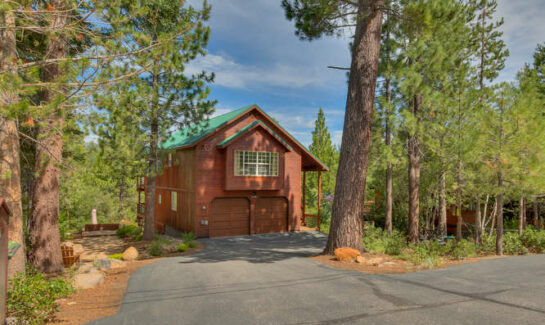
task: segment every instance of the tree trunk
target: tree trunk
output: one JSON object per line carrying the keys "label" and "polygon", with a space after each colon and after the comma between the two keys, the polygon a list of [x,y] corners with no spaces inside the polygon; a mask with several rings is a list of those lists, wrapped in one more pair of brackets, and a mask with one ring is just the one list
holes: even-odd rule
{"label": "tree trunk", "polygon": [[124,176],[123,176],[120,181],[119,198],[119,209],[118,213],[120,221],[122,217],[123,207],[123,203],[125,194],[125,190],[124,186],[125,184],[125,180]]}
{"label": "tree trunk", "polygon": [[[57,109],[52,109],[48,117],[41,121],[38,131],[38,139],[41,143],[36,146],[35,165],[35,172],[37,176],[34,184],[32,213],[29,238],[31,250],[29,256],[30,261],[37,270],[46,273],[59,273],[63,271],[63,264],[60,246],[60,237],[58,225],[59,203],[59,191],[60,165],[62,161],[62,131],[64,120],[61,113],[57,112]],[[52,35],[48,37],[45,59],[59,59],[67,57],[69,48],[68,42],[63,34]],[[64,0],[51,0],[51,5],[58,11],[55,15],[51,24],[52,30],[61,30],[69,23],[69,12],[63,11],[64,5]],[[62,71],[58,63],[52,63],[45,66],[43,76],[44,82],[53,82],[62,76]],[[46,89],[44,97],[47,102],[52,102],[56,96],[54,91]]]}
{"label": "tree trunk", "polygon": [[[392,198],[393,192],[392,169],[392,163],[388,161],[386,171],[386,190],[385,213],[385,228],[390,236],[393,230],[392,221]],[[389,120],[390,116],[391,93],[390,84],[391,82],[389,78],[385,81],[387,104],[385,123],[385,144],[389,147],[391,143],[391,132]]]}
{"label": "tree trunk", "polygon": [[[417,134],[410,134],[408,137],[408,146],[409,166],[408,170],[409,184],[409,204],[408,227],[408,242],[415,243],[419,241],[419,197],[420,175],[420,159],[421,151],[419,138]],[[422,100],[422,95],[418,94],[414,96],[413,103],[413,115],[418,118],[421,110]]]}
{"label": "tree trunk", "polygon": [[482,244],[482,240],[481,217],[481,199],[480,195],[476,195],[476,212],[474,225],[475,231],[474,240],[475,238],[475,244],[478,245]]}
{"label": "tree trunk", "polygon": [[441,174],[440,184],[439,203],[439,217],[438,230],[440,235],[445,236],[447,235],[447,216],[446,193],[446,171],[443,170]]}
{"label": "tree trunk", "polygon": [[521,197],[519,201],[519,207],[518,234],[521,235],[522,235],[523,230],[524,226],[524,220],[525,216],[524,209],[525,202],[524,197]]}
{"label": "tree trunk", "polygon": [[456,240],[458,241],[462,240],[462,226],[463,222],[462,211],[462,155],[461,151],[462,135],[461,125],[462,121],[461,104],[460,93],[458,99],[458,155],[457,178],[457,213]]}
{"label": "tree trunk", "polygon": [[[9,219],[9,240],[22,244],[14,256],[9,260],[8,269],[8,276],[10,278],[18,272],[25,272],[25,262],[26,258],[25,245],[23,226],[23,217],[21,195],[21,182],[19,152],[19,137],[16,122],[0,116],[0,195],[5,201],[12,214]],[[17,57],[15,31],[15,18],[12,11],[6,10],[0,17],[1,25],[5,27],[0,31],[0,69],[4,70],[6,74],[17,75],[17,69],[15,61]],[[6,107],[16,104],[20,101],[16,92],[3,90],[0,94],[0,105]]]}
{"label": "tree trunk", "polygon": [[[496,222],[497,223],[496,228],[497,235],[496,242],[496,251],[498,255],[503,255],[503,194],[501,193],[497,195],[497,205],[498,203]],[[501,175],[498,184],[502,184],[503,180],[502,181]]]}
{"label": "tree trunk", "polygon": [[537,230],[538,228],[538,215],[539,217],[538,204],[537,197],[534,197],[533,204],[533,225]]}
{"label": "tree trunk", "polygon": [[382,18],[383,14],[381,9],[384,5],[384,0],[378,0],[364,1],[359,1],[358,17],[366,17],[358,20],[352,46],[352,55],[346,108],[339,164],[332,210],[332,218],[329,237],[324,253],[332,255],[337,247],[350,247],[358,250],[362,250],[362,220],[368,162],[373,108],[381,39]]}

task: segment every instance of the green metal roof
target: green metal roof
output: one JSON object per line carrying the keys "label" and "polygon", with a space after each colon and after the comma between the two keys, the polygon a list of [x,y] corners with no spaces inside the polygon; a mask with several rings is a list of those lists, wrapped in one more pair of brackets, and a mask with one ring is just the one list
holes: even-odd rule
{"label": "green metal roof", "polygon": [[256,105],[249,105],[216,117],[212,118],[207,121],[204,121],[195,126],[185,128],[172,134],[167,140],[160,144],[161,149],[169,149],[179,147],[192,145],[202,138],[221,127],[234,118],[235,118]]}
{"label": "green metal roof", "polygon": [[280,136],[261,121],[259,120],[250,123],[241,129],[217,144],[218,147],[222,147],[226,145],[230,142],[234,140],[242,135],[252,128],[257,125],[261,126],[271,133],[277,140],[286,146],[289,150],[293,150],[293,149],[288,143],[283,140],[281,136]]}
{"label": "green metal roof", "polygon": [[[252,108],[256,107],[271,120],[275,120],[256,104],[252,104],[210,119],[208,121],[204,121],[195,126],[188,127],[174,133],[166,140],[160,144],[160,149],[173,149],[173,148],[190,146],[196,143],[201,139],[218,129],[233,119],[241,115]],[[327,169],[329,169],[327,165],[322,161],[303,145],[285,129],[280,124],[276,123],[277,126],[287,134],[302,148],[315,159],[323,165]],[[268,127],[264,123],[260,123],[265,127],[284,143],[283,139],[275,133]],[[240,129],[235,135],[239,136],[241,134],[245,132]],[[232,137],[232,136],[220,142],[222,143]]]}

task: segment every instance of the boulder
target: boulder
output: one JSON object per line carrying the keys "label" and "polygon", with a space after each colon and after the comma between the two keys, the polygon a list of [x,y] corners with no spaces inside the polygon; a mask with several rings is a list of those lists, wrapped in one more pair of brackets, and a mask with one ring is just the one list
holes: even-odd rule
{"label": "boulder", "polygon": [[83,253],[80,257],[81,261],[84,262],[93,262],[96,258],[96,253]]}
{"label": "boulder", "polygon": [[88,273],[76,274],[74,278],[74,287],[80,289],[86,289],[94,287],[101,284],[104,280],[104,274],[98,270],[94,269],[96,270],[93,270]]}
{"label": "boulder", "polygon": [[108,258],[104,258],[102,259],[97,259],[94,263],[95,266],[100,269],[107,269],[111,268],[111,260]]}
{"label": "boulder", "polygon": [[108,259],[109,258],[108,255],[102,252],[101,252],[97,254],[96,253],[95,259],[100,260],[104,259]]}
{"label": "boulder", "polygon": [[358,256],[357,256],[355,260],[357,264],[358,263],[364,263],[365,261],[364,257],[360,255]]}
{"label": "boulder", "polygon": [[136,248],[131,246],[131,247],[128,248],[123,252],[122,257],[124,261],[132,261],[137,259],[139,254],[137,249]]}
{"label": "boulder", "polygon": [[367,261],[367,264],[370,265],[377,266],[382,263],[384,259],[380,257],[374,257],[376,258],[372,258]]}
{"label": "boulder", "polygon": [[335,249],[334,253],[338,261],[353,261],[357,258],[356,257],[361,255],[359,251],[355,249],[348,247],[343,247]]}
{"label": "boulder", "polygon": [[95,269],[96,269],[92,263],[84,263],[78,268],[77,273],[87,273]]}

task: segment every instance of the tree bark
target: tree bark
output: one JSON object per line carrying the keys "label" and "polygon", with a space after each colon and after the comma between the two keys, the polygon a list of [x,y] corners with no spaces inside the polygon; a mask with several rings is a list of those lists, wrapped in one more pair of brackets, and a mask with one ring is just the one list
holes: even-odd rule
{"label": "tree bark", "polygon": [[[8,269],[8,277],[12,277],[18,272],[25,272],[26,253],[23,226],[23,217],[21,195],[21,181],[19,151],[20,151],[18,129],[15,121],[0,116],[0,195],[5,201],[12,214],[9,219],[9,240],[22,244],[21,246],[13,257],[9,260]],[[7,10],[0,16],[2,28],[0,36],[0,69],[14,76],[18,73],[15,61],[17,57],[15,31],[15,18],[12,11]],[[7,90],[0,91],[0,105],[5,107],[19,103],[19,97],[16,92]]]}
{"label": "tree bark", "polygon": [[537,197],[534,197],[533,204],[533,225],[537,230],[538,228],[538,215],[539,217],[538,204]]}
{"label": "tree bark", "polygon": [[441,174],[440,184],[439,203],[439,217],[438,230],[440,235],[445,236],[447,235],[447,216],[446,193],[446,171],[443,170]]}
{"label": "tree bark", "polygon": [[332,211],[332,218],[329,237],[323,253],[332,254],[337,247],[350,247],[358,250],[362,250],[362,221],[369,153],[372,117],[380,48],[382,21],[384,0],[375,0],[367,1],[359,0],[358,16],[364,19],[358,19],[352,47],[352,56],[341,150]]}
{"label": "tree bark", "polygon": [[[63,145],[62,141],[64,120],[61,113],[57,112],[57,109],[52,109],[48,116],[41,122],[38,131],[38,138],[41,143],[36,146],[35,161],[35,172],[37,176],[34,183],[32,213],[29,238],[31,248],[29,258],[34,267],[38,270],[45,273],[60,273],[64,269],[60,247],[60,237],[58,225],[59,203],[59,192],[60,164],[62,160]],[[45,59],[60,59],[68,57],[69,45],[65,35],[61,34],[50,34],[47,42]],[[58,12],[53,15],[53,20],[50,25],[53,30],[62,30],[69,22],[69,13],[63,10],[65,1],[61,0],[53,0],[49,2]],[[43,81],[48,82],[55,82],[63,73],[58,63],[51,63],[44,67]],[[45,91],[44,97],[46,102],[52,102],[55,97],[55,92],[49,89]]]}
{"label": "tree bark", "polygon": [[480,195],[476,195],[476,212],[474,225],[475,231],[474,240],[475,238],[475,244],[478,245],[482,244],[482,240],[481,217],[481,199]]}
{"label": "tree bark", "polygon": [[[497,205],[498,203],[496,222],[497,223],[496,228],[497,235],[496,242],[496,251],[498,255],[503,255],[503,194],[501,193],[497,195]],[[501,174],[499,178],[498,184],[501,188],[503,181]]]}
{"label": "tree bark", "polygon": [[[408,137],[408,151],[409,165],[408,169],[409,185],[409,204],[408,227],[408,242],[415,243],[419,241],[419,198],[420,176],[420,158],[421,154],[420,141],[417,134],[410,134]],[[413,100],[413,113],[417,119],[421,111],[422,99],[422,95],[416,94]]]}
{"label": "tree bark", "polygon": [[519,207],[518,234],[521,236],[524,228],[525,210],[524,208],[525,206],[525,201],[524,197],[521,197],[519,201]]}
{"label": "tree bark", "polygon": [[[392,169],[392,163],[388,161],[386,171],[386,190],[385,213],[385,228],[390,236],[393,230],[392,219],[392,198],[393,192]],[[388,77],[385,82],[386,92],[387,107],[386,111],[385,126],[385,143],[387,147],[390,147],[391,141],[391,130],[389,120],[390,115],[391,95],[391,87],[390,85],[391,81]]]}
{"label": "tree bark", "polygon": [[458,100],[458,155],[457,178],[457,190],[456,188],[457,196],[457,217],[456,236],[456,240],[458,241],[462,240],[462,226],[463,222],[462,211],[462,154],[461,150],[462,134],[461,123],[462,123],[461,100],[459,93]]}

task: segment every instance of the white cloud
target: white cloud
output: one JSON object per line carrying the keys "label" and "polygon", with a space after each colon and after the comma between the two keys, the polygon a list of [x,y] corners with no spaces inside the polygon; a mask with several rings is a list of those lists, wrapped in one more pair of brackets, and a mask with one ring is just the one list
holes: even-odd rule
{"label": "white cloud", "polygon": [[230,88],[235,88],[244,89],[267,86],[294,88],[301,88],[311,86],[327,86],[328,80],[322,76],[326,71],[326,67],[322,68],[309,66],[292,65],[284,63],[277,63],[270,65],[246,65],[238,63],[231,59],[223,55],[209,54],[203,57],[200,57],[186,67],[186,72],[191,73],[197,73],[203,70],[215,73],[215,79],[214,84]]}

